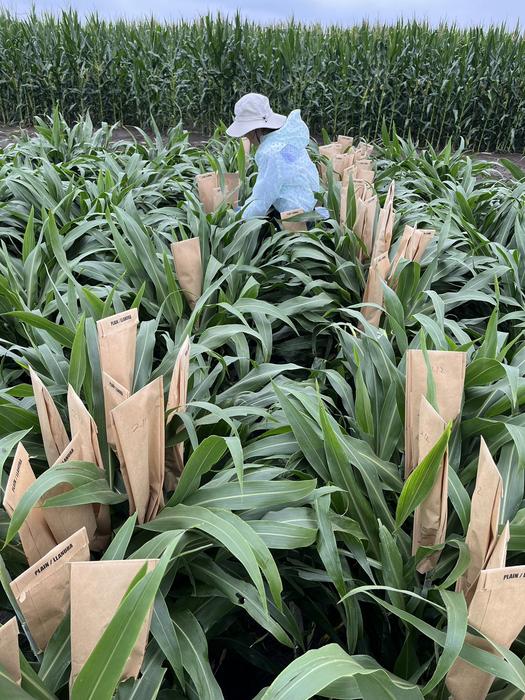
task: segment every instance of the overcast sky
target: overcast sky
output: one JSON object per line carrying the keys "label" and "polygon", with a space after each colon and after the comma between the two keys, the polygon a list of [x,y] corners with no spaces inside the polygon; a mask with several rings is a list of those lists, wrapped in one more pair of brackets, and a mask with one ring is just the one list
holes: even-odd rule
{"label": "overcast sky", "polygon": [[[525,28],[525,0],[396,0],[306,0],[173,0],[35,0],[37,10],[57,11],[70,5],[83,14],[96,11],[102,16],[112,18],[119,16],[138,18],[152,14],[159,19],[175,20],[182,17],[189,18],[211,11],[232,14],[240,7],[245,17],[264,22],[284,20],[292,16],[306,22],[314,21],[352,24],[366,18],[372,21],[392,22],[400,17],[426,19],[436,24],[442,19],[462,25],[504,23],[514,27],[519,20],[521,26]],[[1,5],[20,15],[27,13],[32,4],[31,0],[0,0]]]}

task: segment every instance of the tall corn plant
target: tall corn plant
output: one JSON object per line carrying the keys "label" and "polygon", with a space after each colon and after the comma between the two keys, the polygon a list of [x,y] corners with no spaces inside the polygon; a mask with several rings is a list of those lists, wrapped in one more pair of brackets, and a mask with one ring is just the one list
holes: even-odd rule
{"label": "tall corn plant", "polygon": [[300,106],[314,134],[325,128],[334,133],[357,133],[370,139],[379,137],[383,120],[405,137],[409,135],[418,143],[444,144],[451,137],[457,145],[462,136],[471,150],[524,150],[524,122],[525,44],[521,28],[497,27],[462,29],[452,26],[400,21],[393,26],[363,23],[350,28],[310,26],[294,22],[264,26],[236,17],[206,16],[190,22],[180,21],[173,25],[152,20],[107,22],[94,15],[81,22],[76,12],[68,11],[58,16],[32,13],[20,19],[3,10],[0,16],[0,60],[5,74],[0,89],[0,123],[27,123],[50,112],[57,103],[69,122],[89,110],[94,120],[148,126],[152,116],[163,129],[183,119],[186,127],[212,133],[219,119],[229,121],[234,102],[242,92],[257,91],[268,95],[276,111],[285,112]]}

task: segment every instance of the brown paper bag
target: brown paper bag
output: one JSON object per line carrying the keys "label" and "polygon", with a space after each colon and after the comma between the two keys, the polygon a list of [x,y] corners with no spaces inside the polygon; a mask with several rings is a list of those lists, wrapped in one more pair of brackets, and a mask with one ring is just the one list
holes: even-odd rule
{"label": "brown paper bag", "polygon": [[218,180],[216,172],[208,172],[206,173],[202,173],[196,176],[195,180],[197,185],[199,199],[203,205],[203,208],[206,214],[211,213],[214,209],[214,196],[213,192],[216,187],[218,187]]}
{"label": "brown paper bag", "polygon": [[[189,367],[191,346],[189,338],[186,338],[181,347],[177,356],[172,374],[166,409],[168,413],[167,424],[171,422],[174,413],[178,413],[185,412],[187,407],[187,395],[189,372]],[[168,448],[166,454],[166,467],[165,486],[168,491],[174,490],[184,467],[184,443],[180,442],[172,448]]]}
{"label": "brown paper bag", "polygon": [[[29,513],[19,531],[19,535],[24,552],[30,566],[47,554],[57,543],[48,525],[41,508],[35,507]],[[10,471],[3,501],[3,505],[7,513],[11,517],[22,496],[36,480],[30,464],[29,456],[23,445],[19,443],[16,450],[12,466]]]}
{"label": "brown paper bag", "polygon": [[353,181],[357,179],[357,166],[352,163],[350,165],[344,168],[342,175],[342,186],[348,186],[350,179]]}
{"label": "brown paper bag", "polygon": [[138,321],[138,312],[136,308],[131,309],[97,321],[97,327],[101,368],[102,372],[105,372],[117,382],[131,391],[133,386],[135,363],[136,340]]}
{"label": "brown paper bag", "polygon": [[389,277],[389,283],[394,289],[397,285],[397,281],[395,278],[395,273],[401,259],[420,262],[427,247],[435,234],[435,230],[419,229],[406,225],[401,238],[399,242],[395,257],[392,262],[391,271]]}
{"label": "brown paper bag", "polygon": [[[343,179],[347,171],[351,168],[355,167],[354,165],[353,167],[354,153],[346,153],[342,154],[335,154],[332,160],[334,173],[341,179]],[[351,173],[348,173],[347,178],[348,183],[348,175]]]}
{"label": "brown paper bag", "polygon": [[374,191],[373,186],[369,183],[363,180],[355,179],[353,183],[354,187],[354,192],[356,199],[360,198],[366,200],[374,196]]}
{"label": "brown paper bag", "polygon": [[368,158],[372,155],[374,148],[374,146],[365,142],[361,142],[357,147],[356,150],[359,156],[363,158]]}
{"label": "brown paper bag", "polygon": [[333,171],[336,176],[340,179],[342,178],[345,168],[349,167],[348,160],[344,154],[336,154],[332,160]]}
{"label": "brown paper bag", "polygon": [[43,444],[49,466],[53,464],[69,442],[69,438],[57,408],[49,392],[34,370],[29,368],[36,406],[43,442]]}
{"label": "brown paper bag", "polygon": [[224,176],[224,187],[220,187],[220,177],[217,176],[218,185],[212,189],[212,211],[214,211],[222,205],[226,203],[235,208],[238,204],[238,199],[240,184],[239,175],[236,173],[226,173]]}
{"label": "brown paper bag", "polygon": [[[224,173],[224,184],[223,195],[228,204],[234,207],[238,206],[238,201],[240,186],[240,178],[239,173],[235,172],[236,173]],[[222,190],[221,180],[220,176],[218,176],[218,185]]]}
{"label": "brown paper bag", "polygon": [[407,254],[410,260],[420,262],[423,257],[425,251],[435,234],[435,231],[430,229],[414,229],[414,234],[409,243],[407,250]]}
{"label": "brown paper bag", "polygon": [[72,438],[79,434],[81,436],[83,443],[82,451],[84,455],[90,455],[91,459],[84,460],[95,463],[103,472],[104,468],[98,440],[98,430],[95,422],[84,405],[80,398],[76,393],[71,385],[68,385],[67,404]]}
{"label": "brown paper bag", "polygon": [[384,253],[389,253],[392,236],[394,221],[394,211],[393,207],[395,187],[395,181],[391,181],[384,205],[380,212],[376,235],[373,250],[372,257],[378,257]]}
{"label": "brown paper bag", "polygon": [[292,210],[281,212],[281,221],[282,229],[292,232],[302,232],[307,231],[306,222],[292,222],[287,220],[293,217],[304,213],[305,210],[299,209]]}
{"label": "brown paper bag", "polygon": [[493,549],[486,562],[485,569],[496,569],[505,567],[506,563],[507,549],[510,538],[510,524],[508,520],[499,536]]}
{"label": "brown paper bag", "polygon": [[[525,566],[516,566],[481,571],[475,591],[469,606],[468,621],[470,625],[490,638],[490,640],[508,649],[512,644],[525,625],[525,607],[523,603],[525,596]],[[485,700],[495,677],[472,666],[462,659],[457,659],[446,678],[446,685],[454,700]],[[472,645],[495,654],[497,653],[489,642],[480,637],[468,634],[466,641]]]}
{"label": "brown paper bag", "polygon": [[[374,202],[370,205],[371,209],[368,216],[372,215],[372,225],[375,220],[375,212],[377,203],[377,199],[371,186],[363,181],[353,180],[354,194],[356,205],[356,220],[357,222],[357,217],[359,202]],[[347,184],[342,183],[340,194],[340,226],[345,225],[346,221],[348,200],[348,181]]]}
{"label": "brown paper bag", "polygon": [[[440,469],[435,482],[430,492],[426,498],[416,509],[414,516],[412,554],[415,555],[419,547],[428,547],[445,543],[447,522],[448,488],[448,452],[446,451],[443,457]],[[446,423],[423,395],[420,404],[418,438],[419,456],[420,460],[427,456],[446,428]],[[435,567],[441,554],[437,552],[421,561],[416,568],[421,573],[426,573]]]}
{"label": "brown paper bag", "polygon": [[208,214],[212,212],[216,209],[225,201],[235,207],[238,205],[238,197],[240,185],[239,173],[223,173],[223,185],[221,185],[221,176],[215,172],[199,174],[196,178],[197,187],[200,201],[202,202],[205,213]]}
{"label": "brown paper bag", "polygon": [[190,307],[193,309],[202,292],[203,275],[200,245],[199,238],[198,237],[173,243],[171,247],[177,277],[179,285],[187,300]]}
{"label": "brown paper bag", "polygon": [[112,413],[117,441],[117,453],[128,495],[131,515],[136,511],[139,525],[154,518],[163,504],[162,490],[165,473],[165,444],[163,378],[159,377],[115,408]]}
{"label": "brown paper bag", "polygon": [[[421,401],[421,397],[427,395],[427,374],[425,361],[422,350],[408,350],[406,358],[405,415],[405,479],[419,463],[418,447],[419,413]],[[443,419],[447,423],[455,419],[461,411],[466,363],[466,354],[462,352],[436,351],[428,351],[429,360],[435,382],[437,403],[439,408],[439,414]]]}
{"label": "brown paper bag", "polygon": [[474,593],[476,583],[482,569],[488,568],[488,562],[498,542],[498,527],[503,488],[502,478],[483,438],[481,438],[476,483],[472,498],[470,520],[465,540],[470,553],[470,563],[468,569],[458,581],[456,587],[456,591],[463,591],[468,602]]}
{"label": "brown paper bag", "polygon": [[348,136],[344,135],[338,135],[337,139],[337,143],[341,144],[344,152],[348,151],[353,145],[353,137]]}
{"label": "brown paper bag", "polygon": [[[146,563],[148,572],[153,570],[159,560],[149,560],[132,559],[113,561],[79,562],[72,563],[70,577],[71,601],[71,686],[115,614],[121,602],[139,571]],[[140,633],[124,669],[121,680],[137,677],[141,669],[150,628],[151,610],[141,629]]]}
{"label": "brown paper bag", "polygon": [[340,225],[342,226],[346,225],[347,212],[348,204],[348,185],[342,185],[340,192]]}
{"label": "brown paper bag", "polygon": [[0,663],[14,683],[20,685],[22,680],[20,664],[20,654],[18,642],[19,629],[16,615],[0,627]]}
{"label": "brown paper bag", "polygon": [[[369,257],[372,251],[374,228],[378,201],[376,195],[366,200],[357,199],[356,206],[356,219],[353,230],[356,235],[361,239],[364,244],[366,251],[366,256]],[[364,256],[363,251],[360,250],[358,256],[361,261]]]}
{"label": "brown paper bag", "polygon": [[[46,521],[57,542],[62,542],[81,529],[85,529],[90,542],[94,542],[97,525],[93,508],[89,503],[84,505],[46,508],[42,510]],[[83,435],[77,433],[60,456],[54,466],[72,461],[92,461],[92,448]],[[47,498],[71,491],[70,485],[64,484],[51,489],[47,494]]]}
{"label": "brown paper bag", "polygon": [[319,147],[319,151],[320,155],[327,157],[331,161],[336,154],[341,154],[343,151],[343,144],[339,142],[333,142]]}
{"label": "brown paper bag", "polygon": [[[44,650],[56,629],[69,609],[70,599],[70,578],[69,563],[76,561],[89,561],[90,555],[87,534],[84,528],[57,546],[17,578],[11,582],[10,586],[30,631],[39,649]],[[91,614],[95,614],[96,608],[91,608]]]}
{"label": "brown paper bag", "polygon": [[97,321],[97,326],[101,371],[102,372],[106,427],[108,444],[114,448],[114,437],[111,426],[110,414],[115,402],[122,400],[117,392],[113,391],[107,379],[104,382],[104,374],[111,378],[116,385],[131,393],[134,378],[136,343],[138,320],[138,310],[134,308]]}
{"label": "brown paper bag", "polygon": [[389,284],[394,290],[397,285],[397,281],[394,276],[401,259],[409,259],[407,251],[414,229],[407,224],[399,241],[395,256],[392,261],[389,277]]}
{"label": "brown paper bag", "polygon": [[[74,438],[78,434],[83,443],[82,451],[84,455],[84,459],[97,465],[102,472],[101,477],[105,477],[105,472],[99,445],[97,425],[78,396],[71,386],[68,386],[68,409],[71,433]],[[96,532],[91,542],[91,548],[95,551],[102,551],[108,545],[111,534],[111,525],[109,505],[92,503],[97,526]]]}
{"label": "brown paper bag", "polygon": [[358,163],[356,169],[356,179],[361,180],[370,184],[374,182],[375,177],[375,173],[369,166],[362,163]]}
{"label": "brown paper bag", "polygon": [[[334,142],[329,144],[325,145],[319,147],[319,153],[321,156],[325,156],[328,160],[333,162],[335,156],[343,153],[343,144]],[[319,163],[319,171],[322,182],[326,182],[326,178],[327,168],[324,163]]]}
{"label": "brown paper bag", "polygon": [[114,432],[114,428],[111,416],[111,411],[118,405],[127,399],[131,394],[130,390],[120,384],[105,372],[102,372],[102,385],[103,389],[106,418],[106,426],[107,440],[108,444],[112,449],[116,450],[116,445]]}
{"label": "brown paper bag", "polygon": [[[363,304],[374,303],[382,307],[384,294],[382,283],[387,277],[390,265],[387,254],[386,253],[372,260],[368,273],[367,281],[363,297]],[[378,327],[382,313],[381,309],[368,306],[362,307],[362,313],[366,320],[372,325]]]}

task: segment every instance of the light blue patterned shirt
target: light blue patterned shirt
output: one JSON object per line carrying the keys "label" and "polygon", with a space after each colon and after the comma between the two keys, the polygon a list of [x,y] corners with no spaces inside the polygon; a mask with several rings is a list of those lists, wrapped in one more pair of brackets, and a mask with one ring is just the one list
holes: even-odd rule
{"label": "light blue patterned shirt", "polygon": [[300,110],[294,110],[289,115],[284,125],[279,129],[264,136],[255,156],[258,167],[258,174],[252,194],[247,201],[242,215],[243,219],[259,216],[265,216],[272,205],[280,212],[298,209],[308,212],[313,210],[315,205],[314,193],[320,190],[319,177],[316,167],[310,159],[306,149],[309,142],[309,129],[300,116]]}

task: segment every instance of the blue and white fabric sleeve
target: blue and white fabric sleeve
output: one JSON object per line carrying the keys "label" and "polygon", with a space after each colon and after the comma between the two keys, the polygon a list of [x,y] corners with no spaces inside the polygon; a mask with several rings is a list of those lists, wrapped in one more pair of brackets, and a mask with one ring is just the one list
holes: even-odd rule
{"label": "blue and white fabric sleeve", "polygon": [[264,158],[263,162],[259,164],[259,170],[256,181],[251,195],[246,202],[242,216],[243,220],[253,217],[265,216],[272,205],[279,196],[281,185],[279,154],[276,154],[271,157]]}

